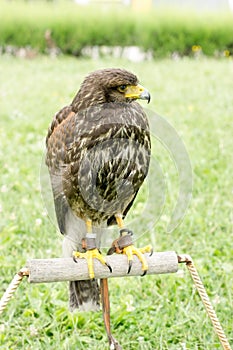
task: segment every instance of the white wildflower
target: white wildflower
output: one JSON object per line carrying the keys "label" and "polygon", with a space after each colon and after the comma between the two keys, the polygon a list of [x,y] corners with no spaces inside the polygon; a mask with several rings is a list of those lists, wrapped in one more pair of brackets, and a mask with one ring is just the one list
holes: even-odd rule
{"label": "white wildflower", "polygon": [[42,219],[41,218],[37,218],[35,221],[35,225],[38,226],[40,226],[42,223]]}

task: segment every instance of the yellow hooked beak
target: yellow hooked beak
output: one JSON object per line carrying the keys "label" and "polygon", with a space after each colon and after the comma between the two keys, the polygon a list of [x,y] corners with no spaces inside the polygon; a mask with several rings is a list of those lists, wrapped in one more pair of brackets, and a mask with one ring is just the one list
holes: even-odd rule
{"label": "yellow hooked beak", "polygon": [[124,92],[126,98],[137,99],[147,100],[149,104],[150,100],[150,95],[149,91],[145,89],[142,85],[138,84],[139,85],[128,85],[125,91]]}

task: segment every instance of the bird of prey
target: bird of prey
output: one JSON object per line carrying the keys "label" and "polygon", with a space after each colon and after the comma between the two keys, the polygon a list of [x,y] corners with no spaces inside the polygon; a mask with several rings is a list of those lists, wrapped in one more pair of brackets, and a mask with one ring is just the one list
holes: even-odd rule
{"label": "bird of prey", "polygon": [[66,106],[56,113],[49,128],[46,140],[47,151],[46,160],[50,175],[57,219],[60,231],[64,235],[63,246],[63,253],[64,257],[87,258],[90,280],[70,282],[70,310],[77,308],[81,310],[97,310],[99,306],[99,287],[94,275],[93,264],[93,258],[98,259],[111,270],[104,257],[99,251],[100,239],[98,234],[105,225],[117,224],[120,230],[120,235],[113,243],[108,253],[122,253],[128,255],[128,273],[132,264],[132,255],[136,254],[142,263],[143,274],[147,272],[148,267],[143,253],[151,251],[151,246],[137,249],[132,242],[132,232],[124,226],[123,220],[130,208],[148,172],[151,148],[149,128],[147,117],[141,106],[136,100],[140,99],[150,101],[150,94],[144,87],[139,84],[138,79],[134,74],[123,69],[116,68],[96,70],[89,74],[84,80],[70,105]]}

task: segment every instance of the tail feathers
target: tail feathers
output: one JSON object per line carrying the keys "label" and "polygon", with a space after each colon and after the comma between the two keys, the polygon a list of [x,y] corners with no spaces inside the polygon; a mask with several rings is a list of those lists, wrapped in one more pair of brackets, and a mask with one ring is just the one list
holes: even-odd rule
{"label": "tail feathers", "polygon": [[70,310],[73,311],[77,309],[80,311],[98,311],[100,307],[100,291],[99,286],[97,282],[97,280],[85,280],[81,281],[71,281],[69,285],[70,293]]}

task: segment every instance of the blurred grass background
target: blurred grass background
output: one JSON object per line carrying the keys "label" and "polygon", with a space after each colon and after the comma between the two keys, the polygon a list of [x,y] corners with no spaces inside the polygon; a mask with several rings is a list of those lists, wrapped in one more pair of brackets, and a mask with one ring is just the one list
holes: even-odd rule
{"label": "blurred grass background", "polygon": [[[138,246],[152,242],[156,251],[174,250],[180,253],[188,253],[193,257],[222,324],[231,343],[233,343],[233,293],[232,200],[233,146],[232,142],[233,126],[232,82],[233,66],[231,56],[224,56],[218,59],[204,56],[134,62],[108,57],[93,59],[78,58],[63,55],[53,58],[43,55],[37,55],[32,59],[21,59],[4,53],[0,58],[0,174],[0,259],[1,273],[0,296],[4,292],[14,275],[29,258],[47,258],[60,256],[62,238],[48,215],[41,193],[40,174],[45,146],[45,136],[53,114],[71,101],[86,74],[96,69],[107,67],[123,67],[136,73],[142,84],[150,90],[152,97],[150,109],[165,117],[181,137],[186,146],[193,169],[193,197],[184,219],[179,227],[169,234],[165,231],[173,209],[178,189],[178,177],[175,166],[166,149],[158,141],[154,144],[153,155],[163,170],[166,182],[166,199],[162,214],[154,228],[147,234],[140,237],[137,242]],[[125,350],[186,350],[213,350],[221,347],[184,265],[177,274],[110,280],[113,332]],[[87,349],[94,350],[108,348],[101,313],[69,313],[67,284],[28,285],[25,280],[0,319],[0,348],[5,350],[30,349]],[[32,3],[26,4],[16,4],[15,11],[6,13],[11,24],[22,16],[29,17],[33,25],[39,25],[53,14],[54,20],[60,16],[60,7],[56,10],[55,4]],[[150,224],[151,215],[157,206],[149,208],[150,212],[141,214],[139,204],[147,200],[142,190],[131,217],[138,219],[137,237]],[[35,17],[41,8],[48,11],[47,16]],[[4,3],[0,13],[2,17],[2,9],[12,7],[15,3]],[[25,34],[30,42],[29,28],[25,25]],[[166,46],[166,40],[161,40],[161,47]],[[60,23],[66,25],[68,16]],[[107,28],[111,31],[112,25],[110,21]],[[97,19],[93,12],[90,18]],[[186,16],[182,23],[188,23]],[[14,31],[21,30],[15,25]],[[47,24],[40,33],[47,29]],[[206,21],[207,29],[210,24]]]}
{"label": "blurred grass background", "polygon": [[[223,11],[204,13],[181,8],[165,7],[159,7],[146,13],[132,10],[124,6],[112,7],[114,6],[103,7],[94,4],[87,6],[80,6],[70,1],[53,1],[49,2],[39,1],[10,1],[0,0],[1,11],[0,16],[0,45],[3,51],[10,45],[20,47],[30,45],[30,47],[44,53],[52,45],[57,47],[65,54],[81,55],[83,49],[87,46],[103,45],[112,47],[117,45],[122,47],[136,45],[145,50],[150,50],[154,58],[168,57],[175,52],[180,55],[195,55],[200,52],[210,56],[228,55],[233,53],[233,13]],[[52,41],[44,39],[49,30]]]}

